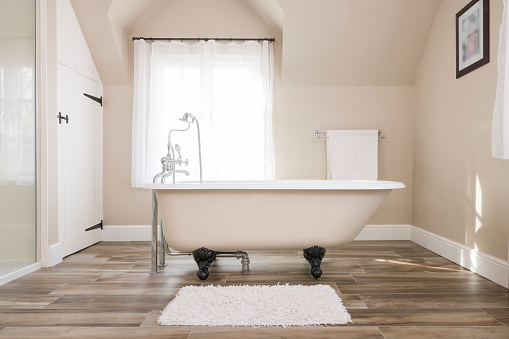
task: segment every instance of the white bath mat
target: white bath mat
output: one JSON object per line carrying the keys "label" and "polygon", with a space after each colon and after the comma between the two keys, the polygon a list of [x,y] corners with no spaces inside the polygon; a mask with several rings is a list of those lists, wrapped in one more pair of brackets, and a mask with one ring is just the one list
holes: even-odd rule
{"label": "white bath mat", "polygon": [[249,326],[253,327],[268,326],[281,326],[286,327],[297,326],[345,324],[351,322],[351,318],[335,291],[330,286],[321,284],[308,286],[286,284],[269,286],[264,285],[218,286],[209,285],[205,286],[187,286],[180,289],[176,296],[166,307],[157,321],[162,325],[195,325],[218,326]]}

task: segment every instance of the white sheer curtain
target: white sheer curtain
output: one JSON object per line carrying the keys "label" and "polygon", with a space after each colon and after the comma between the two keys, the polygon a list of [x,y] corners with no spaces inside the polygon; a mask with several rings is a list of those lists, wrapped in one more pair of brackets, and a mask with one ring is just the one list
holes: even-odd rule
{"label": "white sheer curtain", "polygon": [[[132,187],[141,187],[151,182],[155,174],[161,172],[160,158],[167,154],[168,130],[186,128],[188,124],[178,120],[187,112],[197,117],[200,123],[204,180],[268,180],[274,178],[272,122],[273,54],[272,45],[266,41],[260,42],[256,41],[221,43],[212,40],[187,43],[178,41],[149,43],[138,39],[135,43],[135,60],[132,147]],[[199,180],[198,149],[196,134],[196,125],[192,124],[190,130],[184,133],[172,133],[172,143],[180,145],[184,159],[189,159],[189,166],[180,168],[190,171],[190,176],[177,175],[177,181],[190,180]]]}
{"label": "white sheer curtain", "polygon": [[493,157],[503,159],[509,159],[509,15],[508,0],[503,0],[504,6],[502,24],[500,28],[498,59],[498,74],[496,98],[493,115],[492,134],[492,153]]}

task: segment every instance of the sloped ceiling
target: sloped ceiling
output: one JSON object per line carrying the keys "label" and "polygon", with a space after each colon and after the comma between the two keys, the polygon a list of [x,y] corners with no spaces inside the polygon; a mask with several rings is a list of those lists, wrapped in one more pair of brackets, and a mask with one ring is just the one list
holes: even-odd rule
{"label": "sloped ceiling", "polygon": [[310,86],[367,86],[412,85],[416,70],[418,66],[441,0],[278,0],[284,12],[283,83],[288,84]]}
{"label": "sloped ceiling", "polygon": [[[304,86],[366,86],[411,85],[441,0],[244,0],[266,21],[283,32],[282,76],[284,84]],[[109,85],[129,83],[128,58],[129,34],[142,23],[149,19],[167,0],[71,0],[74,9],[103,83]]]}
{"label": "sloped ceiling", "polygon": [[283,31],[284,17],[284,12],[277,0],[246,0],[251,7],[263,18],[270,24],[274,27],[278,29],[279,31]]}
{"label": "sloped ceiling", "polygon": [[153,14],[166,1],[162,0],[70,0],[75,12],[81,28],[103,83],[109,85],[117,85],[129,83],[128,60],[128,46],[129,42],[128,35],[135,27]]}

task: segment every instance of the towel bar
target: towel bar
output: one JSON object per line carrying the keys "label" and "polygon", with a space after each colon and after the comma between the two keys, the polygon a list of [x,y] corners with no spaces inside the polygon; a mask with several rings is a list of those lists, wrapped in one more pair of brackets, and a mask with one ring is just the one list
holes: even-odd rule
{"label": "towel bar", "polygon": [[[321,131],[315,130],[314,129],[313,134],[317,139],[322,138],[328,138],[327,136],[319,135],[320,134],[324,134],[327,132],[325,131]],[[378,138],[383,139],[387,138],[385,137],[387,136],[383,135],[383,131],[379,129],[378,132]]]}

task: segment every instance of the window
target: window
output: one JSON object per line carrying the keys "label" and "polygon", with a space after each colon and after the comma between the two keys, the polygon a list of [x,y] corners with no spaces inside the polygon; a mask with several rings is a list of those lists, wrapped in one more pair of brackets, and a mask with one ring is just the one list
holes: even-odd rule
{"label": "window", "polygon": [[[133,136],[133,186],[140,187],[151,182],[154,175],[161,172],[160,158],[167,154],[168,130],[186,128],[188,124],[178,121],[187,111],[198,118],[200,125],[204,180],[261,180],[274,178],[272,134],[272,71],[273,67],[272,46],[267,42],[221,43],[214,41],[201,41],[191,44],[178,41],[149,43],[138,39],[136,46]],[[177,175],[177,181],[190,180],[199,180],[198,153],[196,126],[192,125],[189,131],[172,133],[172,144],[180,144],[184,160],[189,158],[189,166],[180,168],[189,170],[190,176]]]}

